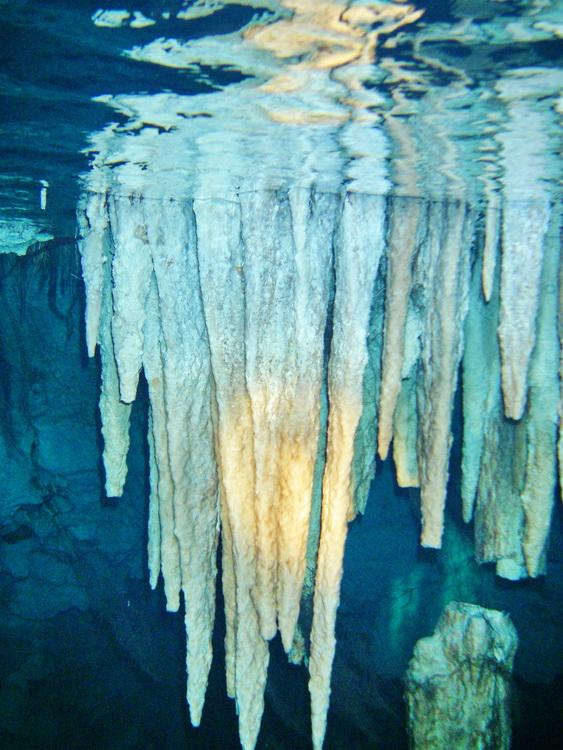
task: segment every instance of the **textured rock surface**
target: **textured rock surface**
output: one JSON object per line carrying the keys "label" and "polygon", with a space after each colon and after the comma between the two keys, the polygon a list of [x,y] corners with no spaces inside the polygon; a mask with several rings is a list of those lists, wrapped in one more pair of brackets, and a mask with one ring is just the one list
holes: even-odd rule
{"label": "textured rock surface", "polygon": [[[0,509],[0,561],[3,572],[12,578],[11,593],[2,604],[6,618],[15,617],[42,619],[73,607],[85,610],[95,589],[103,589],[97,576],[89,574],[89,565],[111,568],[111,559],[120,560],[124,579],[142,574],[142,550],[134,549],[135,529],[142,544],[143,535],[143,482],[137,473],[140,464],[132,454],[128,460],[136,475],[118,512],[101,492],[97,442],[98,424],[95,403],[99,386],[97,368],[85,359],[81,326],[83,296],[78,276],[79,267],[74,246],[56,249],[43,248],[25,259],[3,258],[0,294],[5,312],[1,336],[3,405],[0,437],[2,498]],[[117,511],[121,522],[113,523]],[[139,421],[135,420],[137,438]]]}
{"label": "textured rock surface", "polygon": [[[535,234],[534,261],[541,269],[533,322],[534,344],[520,387],[526,395],[522,420],[505,419],[502,389],[503,325],[512,285],[501,286],[507,263],[491,265],[491,238],[475,241],[476,212],[460,201],[438,202],[346,192],[333,194],[294,189],[233,193],[217,202],[203,196],[185,200],[126,197],[107,191],[105,200],[85,199],[80,208],[81,248],[87,285],[87,335],[96,328],[98,301],[102,299],[99,332],[103,374],[101,408],[107,490],[119,495],[125,479],[129,411],[142,365],[148,383],[150,471],[149,572],[153,587],[162,573],[169,611],[177,610],[184,591],[188,649],[188,691],[193,723],[199,724],[210,664],[214,611],[215,559],[219,518],[223,534],[222,559],[225,610],[227,691],[236,701],[243,748],[255,747],[264,705],[270,641],[279,632],[292,662],[308,658],[314,747],[322,747],[329,703],[336,620],[348,523],[365,508],[378,439],[384,456],[392,439],[399,486],[421,486],[421,545],[436,548],[442,544],[453,435],[452,418],[460,363],[463,371],[463,512],[466,523],[475,515],[476,559],[497,564],[497,573],[512,580],[544,573],[555,474],[557,377],[557,295],[549,280],[558,274],[557,213],[554,209],[548,232]],[[483,263],[488,265],[488,302],[483,291]],[[297,630],[302,594],[306,598],[300,626]],[[91,178],[98,185],[103,175],[94,168]]]}
{"label": "textured rock surface", "polygon": [[[0,744],[78,748],[207,745],[202,708],[214,653],[218,659],[206,731],[218,713],[228,730],[209,741],[224,748],[236,742],[236,709],[242,746],[308,746],[307,675],[281,661],[304,661],[310,668],[315,746],[338,747],[390,744],[397,750],[396,681],[414,641],[452,597],[510,609],[527,634],[520,674],[549,681],[561,670],[560,514],[553,524],[557,387],[556,280],[559,257],[558,161],[561,74],[555,58],[559,20],[554,2],[379,2],[343,0],[182,0],[168,5],[144,0],[141,10],[104,10],[59,0],[1,0],[2,100],[16,116],[1,117],[0,190],[0,254],[32,247],[32,262],[2,274],[1,401],[0,602],[2,606],[1,712],[8,734]],[[164,609],[185,614],[190,719],[204,728],[197,739],[184,723],[183,692],[160,692],[179,677],[173,656],[183,648]],[[72,244],[78,189],[80,245],[87,296],[85,312],[74,265],[56,267],[31,243]],[[463,373],[463,497],[465,522],[474,522],[477,560],[492,564],[505,580],[495,583],[492,568],[478,571],[466,533],[457,525],[460,459],[456,393],[460,365]],[[86,349],[101,362],[100,426],[94,414],[95,369],[83,367],[76,320],[86,312]],[[215,609],[216,556],[221,535],[226,664]],[[348,523],[362,513],[353,529],[363,545],[348,557],[351,596],[341,593]],[[392,449],[400,491],[376,460],[376,443],[382,458]],[[68,637],[73,630],[84,635],[84,657],[64,655]],[[106,474],[104,495],[94,449],[101,427]],[[217,697],[224,670],[231,703]],[[442,555],[416,548],[421,524],[423,546],[444,548]],[[268,714],[268,700],[279,707],[278,727]],[[145,566],[153,592],[137,583]]]}
{"label": "textured rock surface", "polygon": [[[122,500],[106,499],[97,443],[98,368],[80,355],[83,300],[74,253],[46,247],[39,257],[3,258],[0,292],[5,313],[0,335],[2,359],[2,513],[0,529],[0,745],[17,750],[76,747],[116,747],[123,750],[166,746],[172,750],[234,747],[237,741],[235,705],[224,697],[223,622],[219,614],[214,640],[214,659],[200,730],[191,730],[181,707],[185,697],[182,619],[165,613],[162,585],[152,593],[145,580],[143,554],[148,486],[145,477],[145,420],[136,406],[132,411],[129,474]],[[557,676],[563,672],[561,641],[563,566],[560,521],[556,515],[548,557],[549,576],[523,585],[495,580],[492,569],[475,564],[470,535],[447,520],[442,553],[417,550],[419,500],[416,491],[396,490],[392,469],[389,463],[379,467],[365,514],[350,526],[346,551],[325,749],[406,748],[400,682],[416,639],[431,631],[445,603],[457,598],[508,611],[517,627],[521,642],[515,666],[522,720],[515,726],[514,747],[559,747],[562,734],[554,718],[562,714]],[[305,747],[310,740],[306,671],[288,665],[280,641],[272,643],[263,722],[257,748]],[[459,423],[454,419],[453,468],[459,465]],[[450,500],[457,498],[460,471],[451,468]],[[140,388],[139,407],[147,408],[146,387]],[[37,433],[39,450],[30,449]]]}
{"label": "textured rock surface", "polygon": [[434,635],[418,641],[406,675],[406,695],[410,744],[412,750],[435,750],[455,748],[461,750],[508,750],[511,742],[511,717],[510,698],[511,676],[518,640],[516,631],[508,616],[500,612],[465,603],[452,602],[447,606],[438,623]]}

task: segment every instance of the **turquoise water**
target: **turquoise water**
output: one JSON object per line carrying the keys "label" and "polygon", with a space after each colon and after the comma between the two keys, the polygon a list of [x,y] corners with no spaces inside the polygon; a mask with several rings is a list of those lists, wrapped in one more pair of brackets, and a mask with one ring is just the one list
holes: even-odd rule
{"label": "turquoise water", "polygon": [[[355,191],[457,198],[496,205],[510,199],[558,197],[561,102],[560,42],[561,10],[557,2],[450,2],[365,4],[353,3],[339,21],[345,2],[314,4],[282,2],[141,3],[124,16],[109,12],[122,6],[114,2],[102,10],[96,2],[20,2],[2,2],[2,137],[0,215],[4,222],[17,216],[48,232],[61,226],[71,235],[77,175],[87,173],[87,163],[111,166],[111,179],[144,192],[183,195],[196,191],[224,193],[254,187],[315,184],[319,189],[336,190],[343,184]],[[41,179],[49,183],[47,211],[40,210]],[[156,188],[150,175],[166,169],[166,182]]]}
{"label": "turquoise water", "polygon": [[[143,379],[133,414],[129,474],[123,499],[106,498],[100,457],[99,360],[87,361],[83,327],[85,301],[76,241],[76,206],[82,191],[141,196],[157,213],[160,200],[236,201],[258,191],[286,202],[289,190],[411,197],[426,204],[464,202],[476,211],[476,249],[484,246],[488,216],[522,205],[557,206],[560,202],[560,160],[563,75],[561,68],[562,3],[470,0],[416,3],[273,0],[120,3],[0,0],[0,254],[0,378],[0,749],[5,750],[197,750],[239,747],[235,706],[225,695],[222,601],[214,634],[214,658],[201,729],[190,727],[185,704],[183,617],[166,613],[162,587],[150,592],[146,571],[148,496],[147,389]],[[419,492],[398,488],[389,461],[378,466],[365,514],[351,525],[346,551],[326,750],[400,750],[407,747],[402,679],[415,642],[432,632],[444,604],[454,598],[509,612],[521,639],[514,670],[513,749],[563,747],[563,521],[560,502],[554,509],[545,578],[508,582],[474,561],[470,527],[463,526],[460,509],[461,393],[457,393],[444,550],[420,549]],[[278,638],[273,642],[264,718],[257,748],[299,750],[311,746],[306,670],[288,664]]]}

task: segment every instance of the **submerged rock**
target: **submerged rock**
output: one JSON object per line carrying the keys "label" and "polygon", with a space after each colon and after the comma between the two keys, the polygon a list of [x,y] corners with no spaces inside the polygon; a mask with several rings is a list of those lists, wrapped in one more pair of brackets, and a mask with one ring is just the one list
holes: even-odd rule
{"label": "submerged rock", "polygon": [[442,748],[461,750],[508,750],[511,741],[510,696],[511,673],[518,642],[516,630],[506,614],[471,604],[451,602],[444,611],[433,635],[417,642],[406,675],[406,698],[408,710],[408,727],[410,746],[414,750],[438,750]]}

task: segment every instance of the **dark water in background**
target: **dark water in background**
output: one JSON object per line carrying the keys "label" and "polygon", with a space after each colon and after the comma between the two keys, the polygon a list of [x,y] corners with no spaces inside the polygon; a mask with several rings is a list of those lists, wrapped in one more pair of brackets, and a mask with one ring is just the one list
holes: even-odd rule
{"label": "dark water in background", "polygon": [[[274,75],[243,55],[229,61],[229,48],[213,53],[199,46],[200,61],[182,69],[129,58],[121,53],[161,37],[198,40],[237,32],[259,12],[277,19],[268,3],[262,11],[229,2],[212,15],[186,21],[174,17],[182,3],[142,2],[134,7],[159,22],[143,28],[94,26],[91,19],[99,2],[0,2],[0,245],[29,243],[43,230],[55,239],[21,259],[0,255],[0,378],[0,749],[5,750],[133,750],[238,748],[235,710],[224,691],[223,622],[219,605],[212,673],[201,729],[190,728],[185,705],[184,632],[181,616],[165,614],[162,591],[150,592],[145,571],[147,495],[144,398],[136,403],[129,477],[124,497],[116,502],[103,497],[97,407],[99,376],[97,362],[86,362],[82,329],[84,300],[73,240],[79,176],[96,156],[103,172],[117,147],[134,160],[134,147],[154,130],[167,137],[161,123],[138,126],[118,101],[93,102],[94,96],[140,95],[139,112],[158,93],[171,91],[170,108],[179,145],[197,136],[213,134],[242,113],[254,133],[274,184],[287,180],[286,165],[274,157],[278,129],[257,119],[253,89],[239,94],[237,86]],[[533,2],[418,2],[422,19],[377,39],[381,52],[368,77],[362,69],[351,75],[367,98],[368,127],[379,135],[366,156],[379,166],[365,175],[341,124],[340,90],[293,103],[302,114],[330,109],[336,120],[283,143],[304,184],[314,176],[330,189],[343,183],[441,198],[454,195],[476,203],[505,199],[520,191],[519,175],[507,168],[523,136],[533,144],[524,183],[543,197],[556,201],[558,117],[554,106],[560,48],[549,26],[556,23],[557,3],[534,6],[541,19],[529,20]],[[406,748],[401,680],[416,639],[432,632],[443,605],[453,597],[508,611],[521,638],[515,669],[514,748],[563,748],[563,517],[559,503],[554,512],[547,578],[517,583],[502,581],[472,561],[471,535],[457,517],[459,439],[452,454],[449,528],[441,554],[419,549],[418,493],[397,490],[389,465],[379,466],[365,516],[352,525],[348,539],[326,749]],[[306,671],[289,665],[278,642],[273,645],[265,711],[258,748],[305,748],[310,745]],[[229,161],[229,177],[243,185],[257,142],[252,140]],[[185,152],[192,171],[219,170],[214,151]],[[115,127],[93,155],[80,153],[111,121]],[[301,157],[311,149],[324,157],[318,173]],[[40,205],[41,179],[49,182],[46,211]],[[168,187],[183,190],[181,169]],[[527,91],[505,92],[516,79]],[[282,106],[275,97],[268,102],[274,114]],[[118,162],[111,170],[127,186]],[[514,112],[514,102],[524,102],[524,112]],[[521,131],[521,116],[532,130]],[[193,117],[189,107],[209,116]],[[543,135],[534,142],[533,126]]]}

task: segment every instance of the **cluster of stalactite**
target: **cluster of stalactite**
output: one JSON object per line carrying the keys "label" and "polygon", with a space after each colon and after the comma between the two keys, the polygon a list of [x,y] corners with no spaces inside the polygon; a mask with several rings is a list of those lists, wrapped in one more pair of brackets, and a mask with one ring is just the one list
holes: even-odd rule
{"label": "cluster of stalactite", "polygon": [[[236,700],[243,750],[255,747],[263,710],[270,641],[279,630],[285,650],[294,662],[308,654],[314,748],[323,746],[335,643],[334,633],[348,522],[364,510],[378,452],[383,460],[391,447],[399,486],[420,487],[423,546],[441,547],[451,442],[451,419],[459,372],[463,379],[463,510],[466,522],[475,516],[477,559],[496,562],[499,575],[515,578],[542,573],[555,485],[559,363],[558,314],[558,217],[548,203],[524,202],[480,214],[462,202],[293,189],[242,193],[219,198],[153,199],[104,191],[84,193],[79,207],[80,245],[87,296],[86,325],[89,355],[99,346],[102,364],[101,410],[107,495],[120,496],[125,482],[130,411],[142,369],[148,385],[150,466],[149,561],[151,586],[162,576],[169,611],[178,610],[182,591],[187,635],[187,696],[193,725],[200,722],[211,659],[217,551],[220,534],[226,625],[226,680],[228,694]],[[313,596],[313,623],[305,629],[299,616],[302,599]]]}

